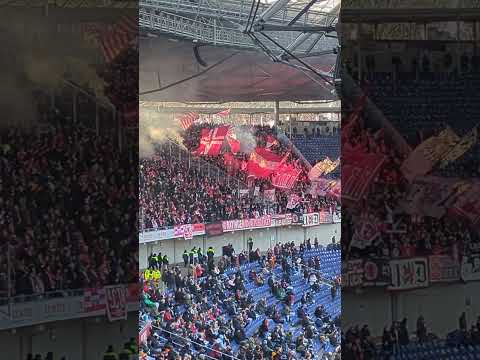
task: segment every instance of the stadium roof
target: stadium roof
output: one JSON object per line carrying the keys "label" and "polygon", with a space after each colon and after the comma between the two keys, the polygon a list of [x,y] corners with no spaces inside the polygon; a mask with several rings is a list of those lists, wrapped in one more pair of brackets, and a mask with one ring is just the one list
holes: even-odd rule
{"label": "stadium roof", "polygon": [[[187,0],[140,0],[140,22],[142,34],[140,45],[140,101],[250,101],[336,99],[334,81],[338,47],[336,31],[340,0],[264,0],[255,3],[251,0],[199,0],[194,2]],[[176,82],[191,77],[191,79],[173,86]]]}

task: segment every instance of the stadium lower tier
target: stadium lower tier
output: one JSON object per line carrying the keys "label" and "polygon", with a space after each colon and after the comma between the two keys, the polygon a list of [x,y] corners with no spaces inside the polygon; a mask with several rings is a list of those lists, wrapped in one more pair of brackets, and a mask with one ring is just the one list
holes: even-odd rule
{"label": "stadium lower tier", "polygon": [[[181,359],[194,359],[247,358],[261,354],[280,359],[323,359],[335,353],[340,343],[339,322],[341,297],[336,284],[332,292],[332,283],[340,274],[340,251],[318,249],[303,252],[302,256],[288,258],[280,257],[272,268],[272,260],[246,263],[237,268],[229,268],[215,280],[211,275],[197,279],[199,293],[195,294],[186,301],[179,301],[178,289],[169,289],[161,294],[156,304],[147,296],[144,305],[143,320],[151,321],[157,325],[153,335],[145,349],[153,356],[161,359],[167,348],[185,357]],[[297,265],[295,259],[299,259],[299,264],[316,257],[320,258],[319,270]],[[155,296],[159,288],[152,287],[148,290]],[[195,284],[187,280],[190,289]]]}

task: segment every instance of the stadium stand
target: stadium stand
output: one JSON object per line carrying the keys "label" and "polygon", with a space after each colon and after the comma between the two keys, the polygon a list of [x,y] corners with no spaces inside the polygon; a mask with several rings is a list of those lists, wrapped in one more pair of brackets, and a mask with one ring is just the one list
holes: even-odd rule
{"label": "stadium stand", "polygon": [[[345,271],[342,275],[345,288],[386,305],[384,310],[393,312],[392,319],[417,312],[415,317],[429,306],[427,294],[435,292],[435,298],[446,299],[449,293],[458,291],[458,296],[464,296],[461,288],[471,280],[465,276],[469,267],[468,262],[479,257],[480,243],[478,227],[473,215],[477,210],[469,207],[471,218],[458,210],[457,202],[441,202],[451,189],[447,185],[442,192],[436,184],[478,182],[479,170],[479,146],[477,137],[473,146],[465,146],[465,153],[444,167],[436,165],[417,178],[434,177],[438,182],[420,189],[416,195],[430,192],[430,200],[425,196],[423,205],[416,201],[417,212],[407,205],[417,199],[410,196],[416,179],[408,179],[402,166],[409,155],[394,145],[394,137],[398,135],[406,140],[413,150],[430,138],[449,128],[460,138],[470,133],[478,121],[478,73],[454,71],[435,72],[420,68],[411,73],[363,69],[364,79],[358,79],[358,72],[351,71],[352,77],[356,77],[371,102],[369,111],[358,111],[357,116],[349,116],[342,128],[342,148],[353,153],[374,154],[385,160],[370,183],[367,191],[361,199],[342,208],[342,256]],[[439,328],[451,327],[451,313],[448,317],[439,312],[437,318],[429,319],[428,329],[422,316],[418,317],[413,331],[409,333],[412,323],[405,319],[384,327],[383,333],[372,333],[369,328],[376,322],[372,317],[362,325],[342,330],[342,359],[478,359],[479,323],[470,322],[471,328],[467,329],[466,320],[459,319],[459,328],[445,337],[435,335]],[[391,263],[407,264],[413,258],[425,260],[427,272],[423,286],[400,287],[393,279]],[[366,272],[356,278],[348,276],[349,264],[388,264],[368,280]],[[438,286],[430,260],[440,258],[448,262],[449,271]],[[393,295],[396,301],[402,301],[402,308],[392,301],[391,309],[384,299],[394,294],[386,289],[407,290],[403,295]],[[344,160],[343,167],[356,164],[353,156]],[[374,119],[375,113],[372,108],[379,110],[386,120]],[[379,124],[392,125],[398,134],[393,134]],[[430,314],[448,308],[431,306]],[[408,264],[399,273],[407,280]],[[358,299],[351,294],[350,300],[354,303]],[[374,324],[377,330],[384,322]],[[432,211],[434,202],[438,213]],[[459,193],[452,192],[454,200]],[[347,301],[344,306],[354,306]],[[411,279],[418,279],[416,273]]]}
{"label": "stadium stand", "polygon": [[147,358],[168,359],[173,356],[179,359],[246,359],[254,357],[269,357],[281,359],[322,359],[327,355],[339,354],[340,337],[339,330],[340,294],[338,290],[340,271],[339,265],[340,251],[334,244],[326,248],[318,247],[303,242],[298,248],[293,243],[279,244],[261,256],[258,251],[253,251],[248,255],[225,254],[216,264],[212,258],[189,267],[187,276],[178,266],[165,268],[162,274],[163,285],[152,280],[144,282],[141,309],[141,326],[148,322],[152,323],[154,329],[148,341],[141,349]]}
{"label": "stadium stand", "polygon": [[[337,199],[331,196],[314,196],[308,192],[310,185],[307,175],[307,169],[303,169],[298,181],[292,191],[302,199],[294,209],[287,208],[291,192],[276,190],[274,201],[267,202],[264,198],[265,190],[273,188],[270,179],[256,179],[249,184],[249,188],[259,187],[259,194],[250,194],[240,197],[240,189],[246,188],[246,173],[241,171],[232,172],[226,167],[222,156],[201,156],[215,169],[209,174],[204,170],[205,165],[193,165],[195,160],[191,155],[172,156],[172,149],[177,154],[181,151],[176,144],[164,143],[156,146],[156,153],[153,158],[140,159],[140,200],[145,228],[166,228],[176,225],[198,222],[211,222],[243,218],[255,218],[268,214],[281,214],[294,211],[300,213],[318,211],[322,209],[336,209],[339,203]],[[193,126],[184,135],[184,145],[191,151],[198,147],[201,126]],[[265,145],[265,135],[276,135],[274,128],[257,126],[247,128],[256,134],[257,145]],[[286,154],[288,147],[279,143],[271,151],[281,154]],[[324,154],[322,148],[318,148],[315,155],[320,159]],[[236,158],[244,159],[245,155],[240,154]],[[192,187],[196,189],[195,193],[191,192]]]}

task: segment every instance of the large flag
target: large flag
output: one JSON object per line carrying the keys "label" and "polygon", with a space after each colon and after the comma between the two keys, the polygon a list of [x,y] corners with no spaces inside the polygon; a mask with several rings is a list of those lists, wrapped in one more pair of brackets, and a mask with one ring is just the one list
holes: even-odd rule
{"label": "large flag", "polygon": [[356,152],[358,153],[343,153],[342,174],[342,197],[351,201],[358,201],[363,198],[369,186],[381,168],[385,160],[384,155],[372,153]]}
{"label": "large flag", "polygon": [[440,167],[444,167],[453,162],[459,158],[469,150],[477,143],[478,139],[478,129],[476,126],[473,130],[459,140],[460,141],[442,158],[440,163]]}
{"label": "large flag", "polygon": [[256,178],[266,178],[273,174],[277,170],[281,163],[282,157],[264,148],[257,147],[251,154],[247,166],[248,177],[249,176]]}
{"label": "large flag", "polygon": [[302,170],[292,165],[288,164],[282,164],[274,174],[272,178],[272,183],[275,187],[283,189],[290,189],[294,186],[297,181],[300,174],[301,174]]}
{"label": "large flag", "polygon": [[186,130],[192,126],[195,122],[195,121],[199,119],[199,114],[192,112],[191,112],[188,113],[179,119],[181,126],[184,130]]}
{"label": "large flag", "polygon": [[449,128],[447,128],[441,132],[441,133],[426,140],[413,150],[401,166],[401,170],[404,176],[410,181],[411,181],[418,176],[427,174],[447,153],[459,141],[459,137]]}
{"label": "large flag", "polygon": [[318,162],[314,167],[312,167],[308,175],[309,179],[312,181],[314,181],[320,177],[320,176],[325,175],[335,170],[340,163],[340,159],[335,160],[337,161],[333,161],[328,157],[323,160]]}
{"label": "large flag", "polygon": [[100,35],[100,46],[106,62],[109,63],[113,61],[118,55],[131,46],[133,41],[138,37],[138,21],[137,17],[124,16],[119,22],[108,29],[103,31]]}
{"label": "large flag", "polygon": [[202,129],[201,134],[200,145],[196,150],[192,152],[195,155],[206,155],[215,156],[219,155],[221,149],[228,131],[229,127],[227,126],[221,126],[211,129]]}

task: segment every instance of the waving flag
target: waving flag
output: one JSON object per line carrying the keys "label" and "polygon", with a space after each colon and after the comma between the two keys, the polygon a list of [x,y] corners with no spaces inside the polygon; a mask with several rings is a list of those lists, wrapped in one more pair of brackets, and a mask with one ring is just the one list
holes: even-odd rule
{"label": "waving flag", "polygon": [[195,121],[199,119],[199,114],[193,112],[189,112],[181,118],[180,117],[180,121],[181,127],[185,130],[186,130],[192,126],[195,122]]}
{"label": "waving flag", "polygon": [[264,178],[268,177],[276,171],[282,161],[282,157],[264,148],[257,147],[252,153],[248,162],[247,167],[248,175],[252,177],[259,178]]}
{"label": "waving flag", "polygon": [[340,163],[340,158],[335,161],[330,160],[328,157],[323,160],[318,162],[314,167],[312,167],[308,175],[309,179],[312,181],[314,181],[320,177],[320,176],[325,175],[333,171]]}
{"label": "waving flag", "polygon": [[231,111],[231,109],[230,108],[215,114],[216,116],[223,117],[228,117],[230,115]]}
{"label": "waving flag", "polygon": [[290,189],[294,186],[297,181],[300,174],[301,174],[302,170],[295,167],[296,166],[289,165],[283,164],[285,165],[280,166],[273,176],[272,181],[273,186],[283,189]]}
{"label": "waving flag", "polygon": [[449,127],[436,136],[430,137],[413,150],[401,166],[401,170],[404,176],[410,181],[411,181],[418,176],[427,174],[440,160],[440,159],[446,155],[448,151],[452,149],[459,140],[459,138]]}
{"label": "waving flag", "polygon": [[473,130],[466,135],[449,151],[447,153],[441,160],[440,167],[444,167],[453,162],[459,158],[473,147],[477,143],[478,139],[478,129],[476,126]]}
{"label": "waving flag", "polygon": [[381,168],[385,160],[384,156],[380,154],[359,152],[355,153],[347,153],[343,152],[342,175],[342,197],[348,200],[357,201],[363,197],[372,181],[374,179]]}
{"label": "waving flag", "polygon": [[138,20],[136,16],[132,17],[124,16],[119,22],[108,29],[103,31],[100,35],[100,46],[106,62],[109,63],[113,61],[119,54],[131,46],[132,42],[135,41],[138,36]]}
{"label": "waving flag", "polygon": [[227,126],[222,126],[211,129],[202,129],[201,134],[200,144],[198,148],[192,152],[195,155],[206,155],[215,156],[219,155],[221,149],[228,131],[229,127]]}

